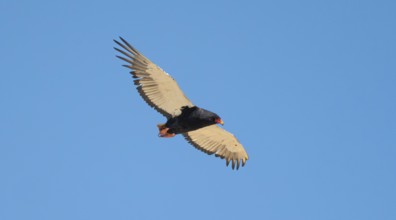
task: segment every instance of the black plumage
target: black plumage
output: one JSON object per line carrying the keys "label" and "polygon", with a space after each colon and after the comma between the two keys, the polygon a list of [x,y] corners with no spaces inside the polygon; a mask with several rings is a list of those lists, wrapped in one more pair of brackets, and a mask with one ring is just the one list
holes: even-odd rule
{"label": "black plumage", "polygon": [[232,161],[232,168],[238,169],[240,165],[244,166],[249,157],[244,148],[234,135],[215,124],[224,124],[219,116],[214,113],[196,106],[186,97],[174,79],[167,73],[148,59],[134,48],[124,39],[120,38],[121,42],[114,40],[122,49],[114,48],[124,56],[116,56],[126,62],[124,66],[130,69],[130,73],[134,79],[134,83],[139,93],[148,104],[160,113],[167,118],[167,122],[163,124],[158,125],[160,137],[170,138],[180,134],[191,144],[198,149],[210,155],[212,154],[226,160],[226,166]]}
{"label": "black plumage", "polygon": [[184,133],[192,131],[211,125],[213,125],[221,121],[220,117],[216,114],[212,112],[196,106],[191,107],[185,106],[181,108],[181,114],[175,117],[170,118],[165,124],[165,127],[169,128],[166,133],[173,134],[171,133],[177,134]]}

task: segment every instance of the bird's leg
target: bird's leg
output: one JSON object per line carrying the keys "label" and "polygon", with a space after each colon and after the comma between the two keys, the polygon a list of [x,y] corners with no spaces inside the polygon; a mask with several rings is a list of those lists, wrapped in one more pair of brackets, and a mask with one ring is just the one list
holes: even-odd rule
{"label": "bird's leg", "polygon": [[163,137],[170,138],[175,136],[177,134],[172,133],[168,133],[169,128],[166,127],[165,124],[160,124],[156,126],[159,128],[159,137]]}
{"label": "bird's leg", "polygon": [[163,135],[159,134],[159,137],[168,138],[174,137],[176,134],[173,133],[169,134],[171,133],[167,133]]}

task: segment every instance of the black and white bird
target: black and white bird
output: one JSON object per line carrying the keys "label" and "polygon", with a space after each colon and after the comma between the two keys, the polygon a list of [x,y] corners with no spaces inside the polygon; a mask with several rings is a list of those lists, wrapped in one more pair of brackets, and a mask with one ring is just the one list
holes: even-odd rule
{"label": "black and white bird", "polygon": [[128,63],[124,66],[131,69],[131,74],[134,79],[134,83],[141,97],[152,107],[167,118],[166,123],[157,125],[159,129],[159,137],[173,137],[177,134],[182,134],[188,142],[198,149],[210,155],[212,154],[226,160],[227,167],[232,161],[232,168],[239,168],[241,164],[243,167],[248,159],[246,151],[235,136],[217,125],[218,124],[224,124],[221,118],[216,114],[212,112],[196,106],[186,97],[174,79],[168,74],[140,53],[126,41],[120,37],[121,42],[114,40],[122,49],[114,48],[124,56],[116,56]]}

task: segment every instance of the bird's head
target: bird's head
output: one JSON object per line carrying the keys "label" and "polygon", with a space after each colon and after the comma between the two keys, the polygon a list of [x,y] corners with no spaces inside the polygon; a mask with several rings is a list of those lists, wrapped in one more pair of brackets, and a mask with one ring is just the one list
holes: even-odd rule
{"label": "bird's head", "polygon": [[214,120],[216,123],[217,124],[225,125],[224,124],[224,123],[220,117],[218,116],[214,118]]}
{"label": "bird's head", "polygon": [[206,121],[204,122],[208,125],[219,124],[224,125],[224,123],[220,117],[220,116],[213,112],[200,108],[200,111],[199,116],[202,121]]}

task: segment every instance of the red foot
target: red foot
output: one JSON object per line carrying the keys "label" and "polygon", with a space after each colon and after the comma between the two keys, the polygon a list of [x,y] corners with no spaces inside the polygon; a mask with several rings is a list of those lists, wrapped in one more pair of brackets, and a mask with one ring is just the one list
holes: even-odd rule
{"label": "red foot", "polygon": [[171,134],[168,133],[163,135],[159,134],[159,137],[170,138],[175,136],[176,134],[173,133]]}
{"label": "red foot", "polygon": [[166,132],[170,129],[168,128],[167,128],[164,126],[158,126],[159,128],[159,137],[162,137],[169,138],[173,137],[177,134],[172,133],[168,133]]}

